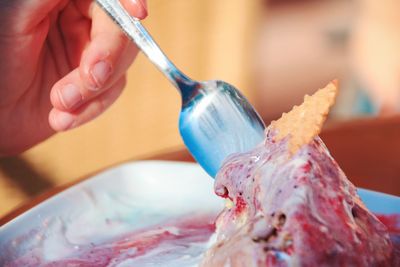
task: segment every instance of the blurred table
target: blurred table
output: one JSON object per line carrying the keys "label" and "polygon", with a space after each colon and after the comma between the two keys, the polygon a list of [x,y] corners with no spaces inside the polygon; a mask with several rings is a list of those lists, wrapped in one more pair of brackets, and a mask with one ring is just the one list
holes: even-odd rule
{"label": "blurred table", "polygon": [[321,136],[333,156],[351,181],[359,187],[380,191],[396,195],[400,195],[400,164],[399,160],[400,152],[400,116],[393,117],[366,119],[337,123],[329,123]]}
{"label": "blurred table", "polygon": [[[392,194],[400,196],[400,166],[398,158],[400,154],[400,116],[377,119],[363,119],[354,121],[342,122],[331,122],[327,124],[321,135],[322,138],[333,156],[349,178],[356,186]],[[0,226],[41,202],[75,184],[95,174],[89,176],[81,178],[74,182],[60,187],[56,187],[24,204],[7,215],[0,220]],[[193,161],[193,159],[184,147],[173,150],[133,159],[134,160],[148,160],[152,159],[163,160],[186,161]]]}

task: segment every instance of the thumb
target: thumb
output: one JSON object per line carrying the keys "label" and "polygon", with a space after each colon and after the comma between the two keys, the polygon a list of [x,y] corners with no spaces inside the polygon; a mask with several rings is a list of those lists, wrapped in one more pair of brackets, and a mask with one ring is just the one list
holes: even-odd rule
{"label": "thumb", "polygon": [[123,6],[128,12],[131,15],[139,19],[144,19],[147,15],[147,1],[145,0],[120,0],[120,1]]}

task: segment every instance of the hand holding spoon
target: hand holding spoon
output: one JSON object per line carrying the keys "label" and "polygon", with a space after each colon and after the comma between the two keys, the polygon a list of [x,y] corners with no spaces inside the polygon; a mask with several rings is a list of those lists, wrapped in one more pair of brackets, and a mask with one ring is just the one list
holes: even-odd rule
{"label": "hand holding spoon", "polygon": [[216,174],[224,161],[231,154],[249,151],[263,141],[265,127],[262,120],[254,109],[240,92],[231,85],[222,81],[210,81],[198,82],[191,79],[184,74],[166,57],[139,20],[131,17],[118,0],[95,0],[105,10],[127,35],[150,60],[170,81],[180,92],[182,99],[182,108],[179,121],[179,129],[184,142],[193,156],[198,162],[213,178]]}

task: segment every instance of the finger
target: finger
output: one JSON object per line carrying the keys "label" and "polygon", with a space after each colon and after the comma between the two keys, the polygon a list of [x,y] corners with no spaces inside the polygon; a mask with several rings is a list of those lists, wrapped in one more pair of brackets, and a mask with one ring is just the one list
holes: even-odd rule
{"label": "finger", "polygon": [[[50,96],[52,104],[55,108],[65,111],[71,111],[93,98],[102,93],[109,88],[124,75],[134,59],[137,53],[137,49],[124,35],[108,18],[99,8],[93,15],[94,23],[92,33],[94,37],[86,49],[81,59],[79,70],[74,70],[59,81],[52,88]],[[97,25],[95,21],[98,21]]]}
{"label": "finger", "polygon": [[145,0],[120,0],[120,1],[122,5],[128,12],[130,14],[135,17],[139,19],[144,19],[147,15],[148,14],[147,9],[147,1]]}
{"label": "finger", "polygon": [[117,80],[125,73],[137,54],[138,50],[128,39],[115,23],[98,7],[94,7],[91,37],[91,41],[82,56],[80,66],[80,73],[84,86],[90,91],[95,92],[100,90],[104,87],[106,87],[113,83]]}
{"label": "finger", "polygon": [[53,106],[57,109],[65,111],[71,111],[75,109],[94,98],[101,94],[109,88],[124,76],[127,68],[133,59],[134,58],[129,56],[121,61],[123,61],[118,67],[111,80],[107,84],[107,85],[96,91],[91,90],[87,88],[82,80],[78,69],[74,70],[68,74],[54,85],[50,93],[50,99]]}
{"label": "finger", "polygon": [[[90,19],[85,16],[82,12],[82,7],[78,8],[74,2],[70,1],[65,7],[58,15],[57,28],[59,30],[55,31],[61,36],[58,39],[62,40],[62,45],[59,46],[65,49],[61,52],[66,54],[65,55],[68,60],[69,66],[69,70],[73,69],[79,66],[82,54],[85,49],[90,42],[90,34],[92,23]],[[88,0],[80,0],[80,6],[88,6],[94,1]],[[58,55],[62,55],[59,52]]]}
{"label": "finger", "polygon": [[117,82],[114,86],[97,97],[98,98],[93,99],[73,112],[69,112],[61,111],[55,108],[52,109],[49,115],[49,123],[52,128],[56,131],[65,131],[79,126],[95,118],[106,110],[118,97],[121,93],[125,85],[126,81],[124,77]]}
{"label": "finger", "polygon": [[78,69],[75,69],[55,84],[51,90],[50,95],[50,100],[53,107],[57,109],[66,111],[70,111],[77,108],[90,99],[93,95],[86,93],[88,92],[85,88],[81,80],[80,74]]}
{"label": "finger", "polygon": [[123,73],[119,76],[118,80],[115,81],[107,87],[103,87],[102,89],[95,92],[87,89],[82,82],[80,74],[78,69],[75,69],[59,81],[54,85],[50,92],[50,100],[53,107],[61,111],[71,112],[77,109],[81,106],[102,94],[109,89],[114,87],[114,85],[124,78],[125,74]]}
{"label": "finger", "polygon": [[[130,15],[136,18],[140,19],[144,19],[147,15],[148,14],[147,9],[147,1],[145,0],[120,0],[120,2],[125,9],[127,10]],[[82,14],[88,18],[92,18],[93,16],[93,9],[95,5],[97,4],[90,0],[75,0],[74,2],[76,6],[81,12]]]}

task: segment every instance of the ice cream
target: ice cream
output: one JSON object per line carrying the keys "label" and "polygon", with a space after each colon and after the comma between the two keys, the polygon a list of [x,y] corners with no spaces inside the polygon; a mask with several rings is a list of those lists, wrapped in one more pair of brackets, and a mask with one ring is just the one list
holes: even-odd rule
{"label": "ice cream", "polygon": [[215,186],[216,193],[231,200],[233,204],[222,212],[217,221],[218,241],[207,253],[202,266],[378,266],[391,266],[393,249],[386,226],[367,210],[357,195],[356,190],[331,156],[320,139],[316,138],[311,144],[303,147],[289,160],[285,141],[274,142],[274,132],[268,131],[266,143],[250,153],[237,156],[229,160],[218,175]]}
{"label": "ice cream", "polygon": [[[308,122],[301,124],[302,118],[309,111],[304,112],[304,106],[294,108],[297,114],[289,113],[284,116],[286,127],[292,127],[291,134],[282,135],[281,124],[273,124],[267,129],[265,142],[249,153],[232,156],[224,165],[216,178],[215,191],[220,196],[228,199],[228,204],[217,220],[217,242],[206,254],[201,266],[241,266],[245,267],[260,266],[394,266],[394,251],[387,228],[366,208],[358,196],[355,188],[329,153],[322,141],[315,134],[321,130],[303,129]],[[315,109],[314,103],[320,106],[320,99],[308,99],[308,106],[314,107],[313,112],[327,115],[327,108]],[[321,125],[325,118],[313,121]],[[291,117],[296,117],[297,122],[290,123]]]}

